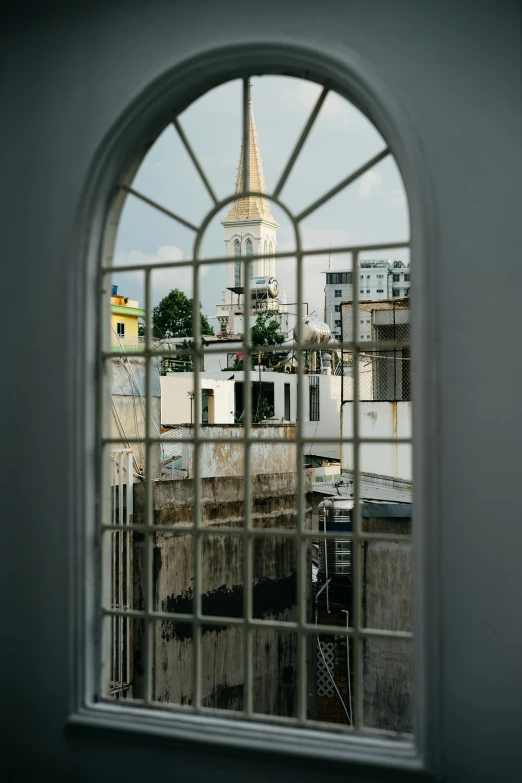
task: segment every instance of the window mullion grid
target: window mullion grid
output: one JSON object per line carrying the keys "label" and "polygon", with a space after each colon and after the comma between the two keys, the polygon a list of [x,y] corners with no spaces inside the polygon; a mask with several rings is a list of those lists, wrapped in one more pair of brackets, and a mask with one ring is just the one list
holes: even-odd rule
{"label": "window mullion grid", "polygon": [[[306,557],[308,540],[303,534],[304,529],[305,501],[303,441],[302,434],[304,381],[303,353],[298,354],[297,373],[297,452],[296,456],[297,470],[297,509],[296,532],[297,582],[297,620],[298,624],[297,641],[297,718],[300,725],[305,725],[307,716],[307,663],[308,637],[304,630],[308,619],[306,615],[307,607],[307,588]],[[297,301],[302,302],[304,298],[303,293],[303,257],[301,251],[301,238],[298,224],[294,223],[296,239],[296,279]],[[299,318],[297,322],[297,340],[301,345],[303,334],[303,319]]]}
{"label": "window mullion grid", "polygon": [[[120,610],[124,609],[123,581],[124,577],[124,543],[123,520],[123,453],[119,452],[118,472],[119,476],[118,489],[118,493],[119,525],[122,529],[115,534],[117,545],[117,552],[118,566],[117,570],[118,576],[118,605]],[[120,686],[120,698],[123,698],[123,686],[124,682],[123,665],[123,636],[124,620],[123,616],[119,618],[118,637],[118,682]],[[114,683],[115,688],[118,683]]]}
{"label": "window mullion grid", "polygon": [[[133,536],[131,532],[131,520],[133,517],[133,459],[132,450],[126,452],[126,502],[124,522],[126,528],[125,537],[125,581],[124,610],[128,610],[132,607],[133,595],[132,584],[133,564]],[[129,689],[129,695],[132,695],[131,682],[130,647],[131,632],[133,627],[131,618],[126,618],[125,624],[126,634],[125,681]]]}
{"label": "window mullion grid", "polygon": [[[361,629],[362,625],[362,559],[361,554],[362,540],[360,536],[362,531],[362,526],[360,502],[360,474],[359,403],[359,290],[354,284],[353,289],[352,324],[352,338],[355,345],[353,371],[353,421],[352,425],[353,439],[353,484],[354,494],[352,552],[354,581],[353,586],[353,592],[352,625],[354,630],[353,639],[354,683],[354,727],[357,731],[361,731],[363,726],[362,699],[363,674]],[[356,251],[352,256],[352,273],[357,275],[359,266],[359,255]]]}
{"label": "window mullion grid", "polygon": [[[102,436],[101,447],[99,451],[101,472],[100,483],[102,490],[99,509],[102,525],[102,529],[99,534],[101,538],[101,572],[99,581],[101,602],[102,606],[114,606],[114,533],[104,534],[103,525],[105,520],[110,519],[115,523],[115,472],[110,448],[102,440],[111,433],[110,402],[111,398],[112,364],[103,359],[100,370],[101,383],[99,393],[100,420],[99,425]],[[115,671],[115,635],[116,619],[113,615],[110,621],[103,622],[101,637],[101,666],[97,687],[103,696],[110,693]],[[110,287],[106,286],[107,278],[103,276],[101,282],[102,305],[101,310],[101,341],[102,353],[110,349]]]}
{"label": "window mullion grid", "polygon": [[[245,256],[242,260],[244,286],[243,301],[244,315],[243,342],[244,368],[244,436],[243,440],[244,454],[244,479],[243,502],[244,519],[243,530],[243,577],[244,581],[243,632],[244,636],[243,643],[243,675],[244,679],[243,698],[243,708],[246,716],[250,717],[253,712],[253,681],[252,628],[251,623],[253,616],[253,555],[252,512],[251,463],[250,457],[251,449],[250,440],[252,436],[252,403],[251,370],[252,351],[250,315],[247,286],[248,282],[248,267],[251,260]],[[243,142],[242,146],[243,154],[243,191],[250,191],[250,152],[249,109],[250,91],[248,76],[243,82],[242,130]]]}
{"label": "window mullion grid", "polygon": [[[202,485],[200,457],[201,451],[201,392],[200,361],[198,353],[193,355],[194,403],[194,411],[193,428],[194,442],[193,453],[194,457],[193,466],[193,567],[194,577],[193,600],[193,652],[192,656],[193,698],[194,709],[199,710],[201,705],[202,660],[201,649],[202,581],[202,514],[201,503]],[[192,328],[194,345],[198,350],[201,345],[201,325],[199,285],[199,265],[195,264],[193,268],[193,293]],[[201,233],[198,233],[196,242],[197,248],[194,255],[198,258]]]}
{"label": "window mullion grid", "polygon": [[[111,607],[116,610],[115,599],[117,587],[117,539],[118,535],[116,513],[116,467],[112,451],[111,453],[111,464],[110,462],[112,480],[111,483],[112,507],[111,512],[112,520],[115,528],[110,537],[111,541],[112,592],[111,597]],[[118,617],[114,615],[111,619],[112,635],[112,670],[110,687],[112,691],[117,679],[117,629]]]}
{"label": "window mullion grid", "polygon": [[[307,257],[342,254],[348,254],[356,252],[371,252],[396,250],[409,248],[410,242],[402,242],[372,244],[327,247],[323,248],[302,249],[302,256]],[[154,270],[163,270],[184,267],[191,263],[190,258],[181,260],[164,261],[147,264],[147,268]],[[209,257],[199,262],[200,265],[222,265],[230,260],[229,256]],[[296,252],[293,250],[273,252],[270,258],[273,260],[293,258]],[[118,273],[135,272],[141,268],[135,264],[118,265]],[[112,267],[103,267],[102,273],[111,276],[115,271]],[[264,258],[264,253],[253,254],[250,260],[259,260]],[[229,205],[231,199],[225,199],[218,204],[224,207]],[[199,263],[193,259],[192,263]],[[196,227],[190,226],[194,231]],[[236,199],[239,194],[235,194]]]}
{"label": "window mullion grid", "polygon": [[[145,704],[150,705],[153,699],[153,683],[155,620],[153,619],[154,605],[153,587],[154,583],[153,566],[153,551],[154,505],[152,475],[153,466],[152,461],[152,450],[148,444],[145,450],[145,523],[147,530],[145,534],[145,668],[145,679],[144,700]],[[145,433],[147,441],[152,437],[151,421],[152,417],[152,357],[148,354],[145,359]],[[145,337],[147,350],[152,350],[152,323],[151,270],[145,268]]]}

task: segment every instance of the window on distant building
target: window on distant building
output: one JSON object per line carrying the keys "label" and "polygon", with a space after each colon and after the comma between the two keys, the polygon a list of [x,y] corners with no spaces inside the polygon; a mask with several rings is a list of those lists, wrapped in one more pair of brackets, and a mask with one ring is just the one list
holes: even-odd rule
{"label": "window on distant building", "polygon": [[[241,286],[241,263],[238,259],[234,264],[234,286],[237,287]],[[234,243],[234,257],[239,258],[241,254],[241,245],[238,239]]]}
{"label": "window on distant building", "polygon": [[360,292],[360,294],[364,294],[364,289],[361,289]]}
{"label": "window on distant building", "polygon": [[335,289],[335,297],[338,298],[342,297],[342,289]]}
{"label": "window on distant building", "polygon": [[394,287],[392,293],[393,297],[400,297],[400,289]]}
{"label": "window on distant building", "polygon": [[337,320],[335,320],[335,327],[337,328],[341,327],[341,320],[339,319]]}
{"label": "window on distant building", "polygon": [[[251,240],[247,238],[245,246],[245,253],[247,257],[253,255],[253,246]],[[248,265],[248,271],[249,279],[253,277],[254,262],[249,260]]]}
{"label": "window on distant building", "polygon": [[404,281],[409,281],[410,279],[410,273],[404,273]]}
{"label": "window on distant building", "polygon": [[377,293],[383,293],[384,291],[384,289],[377,289]]}
{"label": "window on distant building", "polygon": [[309,419],[312,423],[320,420],[320,403],[319,394],[320,390],[319,381],[319,376],[309,376]]}
{"label": "window on distant building", "polygon": [[379,278],[383,278],[383,274],[377,274],[376,277]]}
{"label": "window on distant building", "polygon": [[335,312],[340,312],[340,304],[336,304],[334,307]]}
{"label": "window on distant building", "polygon": [[400,273],[393,273],[393,282],[399,282],[400,280]]}
{"label": "window on distant building", "polygon": [[117,322],[117,332],[118,336],[123,337],[125,336],[125,323],[121,322]]}
{"label": "window on distant building", "polygon": [[352,280],[352,272],[345,272],[343,273],[326,273],[326,280],[327,284],[343,284],[341,285],[351,284]]}

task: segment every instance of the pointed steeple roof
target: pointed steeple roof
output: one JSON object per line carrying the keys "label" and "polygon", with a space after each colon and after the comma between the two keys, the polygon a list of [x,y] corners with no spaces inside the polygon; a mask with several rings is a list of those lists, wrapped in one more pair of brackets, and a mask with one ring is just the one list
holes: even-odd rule
{"label": "pointed steeple roof", "polygon": [[[252,219],[264,219],[273,223],[277,222],[271,214],[269,200],[260,196],[252,196],[238,199],[234,201],[224,222]],[[251,100],[250,99],[248,104],[249,118],[250,177],[250,183],[247,183],[247,190],[267,193],[266,187]],[[243,189],[243,168],[244,156],[242,142],[234,192],[239,194]]]}

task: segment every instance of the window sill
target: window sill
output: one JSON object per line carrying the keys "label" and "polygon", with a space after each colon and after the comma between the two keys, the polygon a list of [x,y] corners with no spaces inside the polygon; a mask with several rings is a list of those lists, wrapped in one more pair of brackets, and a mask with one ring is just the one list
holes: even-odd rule
{"label": "window sill", "polygon": [[110,704],[93,704],[82,708],[68,717],[67,726],[115,730],[135,733],[150,737],[213,744],[251,751],[263,751],[326,761],[358,764],[415,772],[425,772],[425,766],[411,740],[385,738],[378,736],[352,736],[332,730],[303,729],[251,720],[223,718],[208,715],[169,710],[147,710],[140,708],[114,706]]}

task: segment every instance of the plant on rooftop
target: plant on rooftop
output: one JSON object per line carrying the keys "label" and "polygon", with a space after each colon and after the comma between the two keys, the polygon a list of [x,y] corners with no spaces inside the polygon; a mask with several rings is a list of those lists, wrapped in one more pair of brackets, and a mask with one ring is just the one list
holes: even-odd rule
{"label": "plant on rooftop", "polygon": [[[258,315],[255,323],[252,327],[251,333],[252,347],[260,349],[270,346],[281,345],[285,340],[285,336],[280,330],[280,325],[271,312],[265,312]],[[259,363],[269,367],[277,363],[280,357],[279,354],[269,353],[263,356],[263,351],[259,350]]]}

